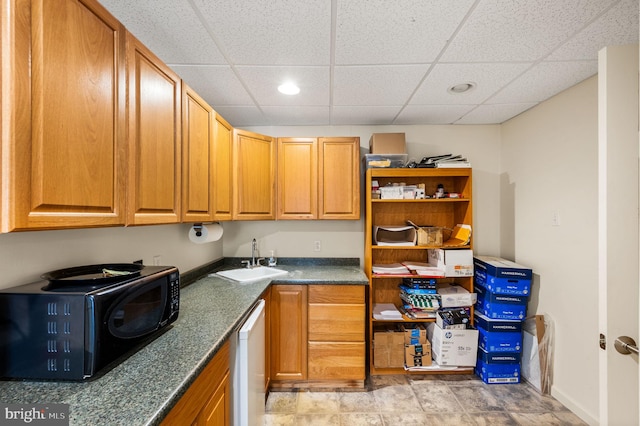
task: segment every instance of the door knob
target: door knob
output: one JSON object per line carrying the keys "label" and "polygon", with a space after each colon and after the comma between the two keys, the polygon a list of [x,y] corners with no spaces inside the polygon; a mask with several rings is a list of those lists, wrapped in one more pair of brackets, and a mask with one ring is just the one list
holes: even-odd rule
{"label": "door knob", "polygon": [[620,353],[626,355],[632,353],[638,354],[639,352],[638,348],[636,344],[635,340],[630,337],[626,336],[621,336],[616,339],[614,345],[615,349]]}

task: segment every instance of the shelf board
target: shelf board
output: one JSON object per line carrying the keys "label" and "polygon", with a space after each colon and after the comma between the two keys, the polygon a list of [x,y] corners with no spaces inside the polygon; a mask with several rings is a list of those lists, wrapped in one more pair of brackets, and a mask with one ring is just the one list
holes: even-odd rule
{"label": "shelf board", "polygon": [[412,274],[371,274],[371,277],[374,278],[388,279],[389,278],[417,278],[434,279],[438,279],[447,278],[444,276],[431,276]]}
{"label": "shelf board", "polygon": [[441,203],[464,202],[468,202],[472,201],[468,198],[441,198],[439,199],[371,199],[371,202],[375,204],[378,203]]}
{"label": "shelf board", "polygon": [[435,322],[437,318],[420,318],[418,319],[410,318],[403,314],[403,319],[398,320],[390,319],[377,319],[372,317],[371,319],[373,323],[420,323]]}

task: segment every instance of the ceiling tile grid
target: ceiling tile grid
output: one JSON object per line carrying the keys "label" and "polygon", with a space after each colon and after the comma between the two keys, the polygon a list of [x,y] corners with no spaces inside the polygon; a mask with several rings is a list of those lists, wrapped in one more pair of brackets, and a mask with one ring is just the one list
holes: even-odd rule
{"label": "ceiling tile grid", "polygon": [[[597,73],[597,53],[603,46],[638,43],[639,0],[241,0],[98,0],[140,40],[150,48],[234,126],[424,124],[471,124],[500,123]],[[287,80],[295,81],[302,89],[297,97],[280,94],[276,87]],[[467,93],[453,95],[446,90],[453,85],[472,81],[477,86]]]}

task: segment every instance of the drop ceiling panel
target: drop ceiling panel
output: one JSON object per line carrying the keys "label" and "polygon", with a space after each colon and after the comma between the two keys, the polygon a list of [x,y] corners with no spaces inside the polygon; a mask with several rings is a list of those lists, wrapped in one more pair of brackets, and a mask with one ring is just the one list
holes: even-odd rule
{"label": "drop ceiling panel", "polygon": [[382,106],[334,106],[331,111],[331,124],[336,125],[386,125],[393,124],[393,120],[400,111],[402,107]]}
{"label": "drop ceiling panel", "polygon": [[395,119],[394,124],[402,124],[406,125],[421,124],[450,124],[454,123],[475,107],[475,105],[409,105],[403,109],[399,116]]}
{"label": "drop ceiling panel", "polygon": [[[399,124],[500,123],[595,73],[598,50],[607,45],[638,43],[638,0],[222,0],[99,0],[130,31],[172,68],[234,126]],[[478,86],[471,92],[456,99],[444,92],[449,86],[467,81],[477,82]],[[282,95],[275,88],[287,79],[295,80],[301,87],[301,94],[293,97]]]}
{"label": "drop ceiling panel", "polygon": [[435,60],[468,11],[473,2],[472,0],[457,1],[443,0],[393,0],[337,0],[337,7],[335,64],[340,65],[363,64],[394,64],[427,63]]}
{"label": "drop ceiling panel", "polygon": [[[451,104],[480,104],[501,88],[504,83],[514,79],[530,67],[530,63],[481,63],[477,64],[441,64],[435,65],[423,83],[412,98],[410,104],[417,105],[438,104],[442,105]],[[447,89],[454,85],[469,82],[474,83],[477,87],[465,93],[449,93]]]}
{"label": "drop ceiling panel", "polygon": [[262,109],[268,121],[273,122],[283,123],[282,125],[302,126],[317,125],[322,125],[328,123],[330,119],[330,110],[328,106],[269,106]]}
{"label": "drop ceiling panel", "polygon": [[455,123],[456,124],[492,124],[501,123],[527,110],[536,105],[536,103],[525,103],[521,104],[507,104],[479,105]]}
{"label": "drop ceiling panel", "polygon": [[174,65],[170,67],[190,86],[201,96],[217,106],[236,105],[250,105],[255,104],[236,75],[231,68],[227,66],[194,65]]}
{"label": "drop ceiling panel", "polygon": [[212,31],[232,64],[251,65],[328,65],[330,57],[331,1],[303,0],[253,1],[221,0],[213,2],[206,0],[192,0],[201,12],[207,25]]}
{"label": "drop ceiling panel", "polygon": [[442,61],[449,62],[516,61],[531,61],[543,58],[553,49],[565,41],[595,18],[614,2],[613,0],[576,0],[572,1],[544,0],[495,1],[481,1],[442,57]]}
{"label": "drop ceiling panel", "polygon": [[187,0],[99,0],[102,4],[114,14],[128,29],[133,34],[166,63],[215,64],[226,64],[225,58],[221,54],[216,45],[212,42],[209,34]]}
{"label": "drop ceiling panel", "polygon": [[428,65],[419,65],[365,66],[335,66],[333,82],[333,104],[341,106],[356,105],[383,106],[401,106],[405,104],[425,74],[428,69]]}
{"label": "drop ceiling panel", "polygon": [[269,125],[269,122],[257,106],[222,106],[220,107],[213,107],[227,121],[234,127]]}
{"label": "drop ceiling panel", "polygon": [[[312,106],[317,105],[329,106],[329,67],[268,67],[256,66],[254,67],[236,67],[237,72],[253,97],[261,105],[267,106],[286,105]],[[286,95],[279,93],[276,87],[288,81],[292,81],[300,87],[300,93],[294,96]]]}
{"label": "drop ceiling panel", "polygon": [[586,59],[597,60],[599,50],[608,45],[620,45],[638,43],[639,0],[623,0],[573,38],[552,53],[546,60],[580,60]]}
{"label": "drop ceiling panel", "polygon": [[509,103],[517,102],[519,103],[540,102],[572,86],[597,73],[597,61],[575,61],[573,62],[543,62],[533,67],[516,80],[507,86],[493,97],[486,102],[490,104]]}

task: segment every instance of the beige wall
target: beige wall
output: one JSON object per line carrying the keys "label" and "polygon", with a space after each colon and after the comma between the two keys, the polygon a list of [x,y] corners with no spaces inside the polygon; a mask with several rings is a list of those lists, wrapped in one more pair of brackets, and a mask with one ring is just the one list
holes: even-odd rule
{"label": "beige wall", "polygon": [[[598,419],[598,354],[597,217],[598,207],[597,152],[598,142],[597,77],[592,77],[502,125],[501,171],[502,197],[501,210],[504,220],[501,237],[502,256],[531,267],[536,275],[528,313],[541,313],[553,320],[555,326],[553,395],[592,424]],[[554,227],[553,220],[554,213],[559,217],[559,225]]]}
{"label": "beige wall", "polygon": [[[477,253],[497,255],[499,251],[500,235],[499,203],[500,132],[500,125],[458,126],[335,126],[313,127],[252,127],[246,129],[273,136],[360,136],[362,156],[368,152],[369,139],[372,133],[405,132],[409,157],[419,161],[424,156],[448,153],[462,154],[471,161],[473,168],[474,247]],[[263,256],[273,249],[279,257],[354,257],[363,258],[364,242],[364,222],[360,221],[310,221],[242,222],[225,223],[224,256],[246,256],[250,254],[250,240],[256,237]],[[313,243],[320,239],[322,248],[320,252],[313,252]]]}
{"label": "beige wall", "polygon": [[27,283],[38,279],[41,274],[50,271],[75,266],[104,263],[128,263],[141,259],[148,265],[153,265],[153,256],[161,256],[161,264],[177,266],[183,272],[222,257],[222,242],[195,245],[188,240],[189,224],[174,225],[66,230],[38,231],[4,234],[0,234],[0,288],[6,288]]}

